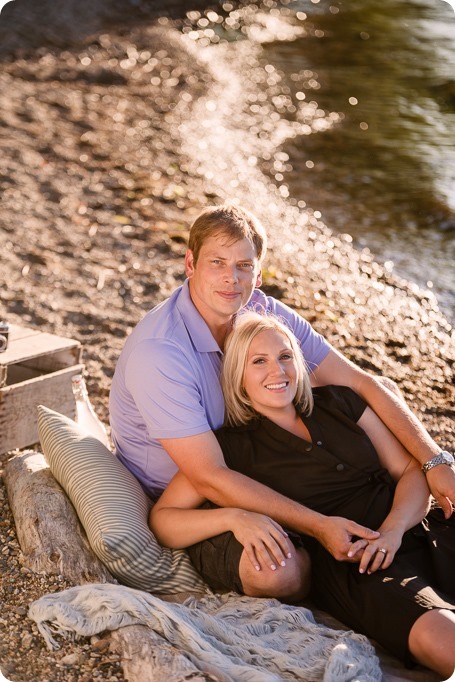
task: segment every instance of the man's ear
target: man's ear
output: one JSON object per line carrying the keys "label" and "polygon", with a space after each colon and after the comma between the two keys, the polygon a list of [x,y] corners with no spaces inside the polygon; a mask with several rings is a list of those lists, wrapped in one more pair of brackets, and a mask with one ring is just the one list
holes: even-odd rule
{"label": "man's ear", "polygon": [[256,282],[255,284],[255,287],[260,287],[262,283],[262,269],[258,271]]}
{"label": "man's ear", "polygon": [[189,249],[187,249],[185,257],[185,271],[188,278],[192,277],[194,273],[194,259],[193,252]]}

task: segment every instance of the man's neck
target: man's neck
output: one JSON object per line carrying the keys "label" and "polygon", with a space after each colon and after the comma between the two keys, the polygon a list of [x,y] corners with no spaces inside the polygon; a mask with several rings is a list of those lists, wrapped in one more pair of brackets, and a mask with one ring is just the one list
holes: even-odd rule
{"label": "man's neck", "polygon": [[215,340],[223,352],[224,346],[227,335],[231,331],[232,327],[232,319],[228,321],[219,325],[212,325],[206,322]]}

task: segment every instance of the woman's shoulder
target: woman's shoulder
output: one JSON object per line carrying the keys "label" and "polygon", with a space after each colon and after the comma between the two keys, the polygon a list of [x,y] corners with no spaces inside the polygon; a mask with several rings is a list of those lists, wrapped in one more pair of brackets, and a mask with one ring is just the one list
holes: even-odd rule
{"label": "woman's shoulder", "polygon": [[254,419],[245,424],[235,426],[225,425],[215,431],[215,435],[222,447],[238,443],[243,443],[248,440],[247,435],[255,431],[259,428],[263,418],[259,416],[257,419]]}
{"label": "woman's shoulder", "polygon": [[337,385],[327,385],[313,389],[313,393],[315,404],[315,409],[322,409],[328,411],[335,411],[340,412],[351,419],[356,422],[359,420],[368,404],[354,391],[350,387]]}
{"label": "woman's shoulder", "polygon": [[244,436],[248,432],[256,430],[260,425],[263,419],[261,415],[245,424],[239,425],[225,425],[216,430],[215,433],[216,436],[225,437],[229,437]]}

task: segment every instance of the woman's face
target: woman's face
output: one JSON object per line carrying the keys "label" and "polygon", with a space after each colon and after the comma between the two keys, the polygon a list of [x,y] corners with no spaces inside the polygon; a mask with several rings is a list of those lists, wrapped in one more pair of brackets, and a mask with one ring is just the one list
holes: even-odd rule
{"label": "woman's face", "polygon": [[249,397],[255,410],[264,415],[293,406],[293,400],[296,395],[298,370],[294,352],[288,339],[284,334],[276,330],[265,330],[257,335],[250,344],[243,377],[243,386]]}

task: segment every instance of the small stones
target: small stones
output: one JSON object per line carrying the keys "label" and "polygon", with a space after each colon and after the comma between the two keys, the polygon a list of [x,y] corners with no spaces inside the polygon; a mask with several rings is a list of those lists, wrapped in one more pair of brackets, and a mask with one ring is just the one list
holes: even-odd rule
{"label": "small stones", "polygon": [[17,606],[19,607],[14,607],[13,609],[16,614],[20,616],[24,616],[27,615],[28,611],[28,610],[26,607],[22,606]]}
{"label": "small stones", "polygon": [[95,651],[99,653],[103,653],[103,652],[107,651],[110,645],[110,639],[100,639],[92,643],[92,646]]}
{"label": "small stones", "polygon": [[28,649],[30,648],[32,644],[34,639],[32,634],[30,633],[26,633],[23,637],[21,641],[21,645],[23,649]]}
{"label": "small stones", "polygon": [[80,665],[83,661],[84,660],[84,656],[82,654],[78,653],[71,653],[73,654],[68,654],[62,658],[61,658],[59,662],[61,665],[68,666],[76,666]]}

